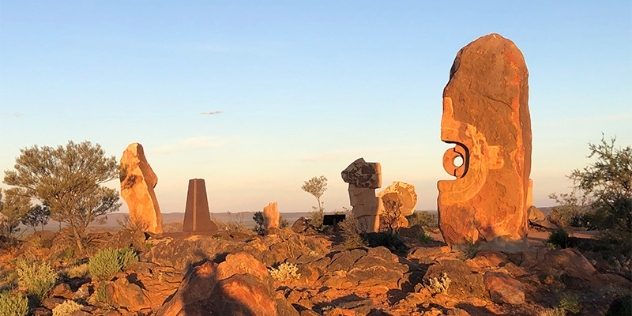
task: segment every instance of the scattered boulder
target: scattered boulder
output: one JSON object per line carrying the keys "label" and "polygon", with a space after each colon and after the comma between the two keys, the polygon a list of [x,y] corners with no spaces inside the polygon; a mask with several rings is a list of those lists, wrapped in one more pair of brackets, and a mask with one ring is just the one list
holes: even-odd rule
{"label": "scattered boulder", "polygon": [[524,286],[518,281],[506,274],[501,272],[487,272],[484,276],[484,283],[486,288],[489,292],[492,301],[502,304],[523,304],[525,300]]}
{"label": "scattered boulder", "polygon": [[486,291],[483,279],[483,275],[475,272],[466,264],[460,260],[442,260],[435,264],[429,266],[423,278],[424,284],[430,284],[429,278],[435,278],[439,279],[444,272],[451,281],[448,290],[448,295],[483,296]]}

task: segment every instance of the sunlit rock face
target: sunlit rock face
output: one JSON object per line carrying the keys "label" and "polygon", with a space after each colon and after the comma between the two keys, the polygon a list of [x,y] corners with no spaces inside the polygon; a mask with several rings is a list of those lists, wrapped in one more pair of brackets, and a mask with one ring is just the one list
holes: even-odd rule
{"label": "sunlit rock face", "polygon": [[380,225],[378,211],[379,201],[375,194],[375,190],[381,186],[381,167],[380,163],[366,162],[362,157],[353,162],[345,169],[341,173],[342,180],[350,185],[348,188],[353,217],[357,219],[361,229],[368,232],[378,232]]}
{"label": "sunlit rock face", "polygon": [[192,233],[199,232],[216,232],[218,229],[217,225],[211,220],[209,206],[205,184],[205,179],[190,179],[188,187],[185,214],[183,224],[183,231]]}
{"label": "sunlit rock face", "polygon": [[121,195],[128,205],[130,216],[130,220],[132,224],[142,228],[144,231],[158,234],[162,233],[162,218],[159,205],[155,194],[154,189],[158,182],[158,178],[147,161],[142,145],[138,143],[132,143],[126,149],[121,157],[120,166]]}
{"label": "sunlit rock face", "polygon": [[278,206],[277,202],[271,202],[267,206],[263,208],[263,221],[264,219],[263,225],[266,232],[270,232],[271,229],[278,229],[280,224],[280,214],[278,210]]}
{"label": "sunlit rock face", "polygon": [[[461,246],[468,242],[480,242],[482,247],[512,251],[526,247],[527,223],[527,195],[531,165],[531,125],[528,104],[528,72],[522,53],[513,42],[497,34],[490,34],[476,40],[463,48],[458,52],[450,71],[450,79],[443,92],[443,114],[441,124],[441,140],[455,146],[444,153],[443,168],[457,179],[438,181],[439,196],[438,203],[440,228],[446,242],[452,246]],[[462,159],[462,164],[455,163],[456,158]]]}

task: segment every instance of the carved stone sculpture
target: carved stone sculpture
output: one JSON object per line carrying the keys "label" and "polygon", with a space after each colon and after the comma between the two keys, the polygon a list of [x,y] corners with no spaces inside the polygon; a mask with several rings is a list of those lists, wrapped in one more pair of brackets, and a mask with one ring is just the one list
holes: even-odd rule
{"label": "carved stone sculpture", "polygon": [[183,229],[184,232],[214,232],[218,230],[217,226],[210,218],[210,213],[204,179],[190,179],[189,181]]}
{"label": "carved stone sculpture", "polygon": [[263,208],[263,221],[264,219],[263,226],[267,234],[272,230],[279,229],[280,216],[278,208],[277,202],[272,202],[267,206]]}
{"label": "carved stone sculpture", "polygon": [[343,181],[349,184],[349,189],[350,203],[352,207],[352,214],[358,220],[360,227],[364,229],[368,232],[375,232],[379,230],[379,224],[378,209],[379,201],[375,194],[375,189],[381,187],[381,167],[379,163],[366,162],[363,158],[359,158],[349,165],[341,174]]}
{"label": "carved stone sculpture", "polygon": [[[531,126],[528,102],[528,71],[522,54],[513,42],[497,34],[490,34],[474,41],[459,51],[450,70],[450,79],[443,93],[443,114],[441,124],[441,140],[455,146],[444,153],[443,161],[444,169],[457,179],[438,182],[439,195],[438,204],[440,228],[445,241],[452,246],[459,246],[469,242],[478,242],[483,247],[514,251],[526,246],[527,224],[527,194],[531,164]],[[461,159],[462,163],[454,162]]]}
{"label": "carved stone sculpture", "polygon": [[146,232],[158,234],[162,234],[162,218],[159,205],[155,194],[154,189],[158,182],[158,178],[147,161],[144,152],[142,145],[138,143],[131,143],[122,154],[120,165],[121,195],[128,205],[131,223],[141,228]]}
{"label": "carved stone sculpture", "polygon": [[408,223],[406,216],[412,215],[414,212],[414,208],[417,202],[417,195],[414,186],[410,184],[402,182],[394,181],[393,183],[377,194],[379,201],[378,214],[382,228],[393,228],[408,227]]}

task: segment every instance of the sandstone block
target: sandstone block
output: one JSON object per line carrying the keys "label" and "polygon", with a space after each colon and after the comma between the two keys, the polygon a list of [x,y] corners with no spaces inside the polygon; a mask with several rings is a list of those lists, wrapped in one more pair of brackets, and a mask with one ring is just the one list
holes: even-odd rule
{"label": "sandstone block", "polygon": [[441,124],[441,140],[455,145],[444,154],[443,164],[446,171],[457,179],[438,181],[439,192],[438,205],[441,231],[445,241],[451,246],[462,246],[468,241],[480,243],[483,248],[491,248],[508,251],[516,251],[526,247],[527,221],[527,195],[531,165],[531,124],[528,103],[528,71],[522,54],[513,42],[497,34],[490,34],[476,40],[459,51],[450,70],[450,79],[443,93],[443,114]]}
{"label": "sandstone block", "polygon": [[406,216],[412,215],[414,212],[414,208],[417,202],[417,195],[413,185],[402,182],[394,181],[392,184],[377,194],[379,203],[378,208],[378,214],[382,226],[395,228],[404,227],[408,227],[408,223]]}
{"label": "sandstone block", "polygon": [[359,158],[352,163],[345,169],[341,173],[343,181],[349,184],[349,193],[353,216],[359,220],[362,227],[366,227],[367,232],[375,232],[379,230],[379,226],[378,209],[379,201],[375,194],[375,189],[381,187],[381,167],[379,163],[372,163],[366,162],[363,158]]}
{"label": "sandstone block", "polygon": [[120,163],[121,195],[128,205],[131,223],[140,227],[145,231],[157,234],[162,233],[162,218],[159,205],[155,194],[154,189],[158,182],[158,178],[147,161],[142,145],[138,143],[131,143],[123,153]]}
{"label": "sandstone block", "polygon": [[279,228],[280,216],[278,209],[278,207],[277,202],[271,202],[267,206],[263,208],[263,220],[264,220],[263,224],[266,231],[267,232],[268,231],[272,228]]}

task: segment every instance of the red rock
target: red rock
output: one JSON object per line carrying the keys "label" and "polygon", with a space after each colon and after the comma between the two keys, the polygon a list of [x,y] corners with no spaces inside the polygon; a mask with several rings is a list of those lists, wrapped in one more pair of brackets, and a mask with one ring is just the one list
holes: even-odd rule
{"label": "red rock", "polygon": [[107,282],[105,285],[106,294],[110,303],[119,308],[124,308],[128,310],[138,311],[144,309],[148,309],[152,307],[151,301],[149,299],[145,294],[142,288],[138,285],[134,283],[130,283],[126,277],[121,277],[112,282]]}
{"label": "red rock", "polygon": [[483,277],[486,289],[489,291],[492,301],[497,303],[516,304],[521,304],[525,302],[524,286],[518,281],[512,278],[508,275],[500,272],[487,272]]}
{"label": "red rock", "polygon": [[128,205],[131,223],[140,226],[145,231],[158,234],[162,233],[162,217],[154,189],[158,182],[158,178],[147,161],[142,145],[138,143],[131,143],[123,153],[120,163],[121,173],[121,195]]}
{"label": "red rock", "polygon": [[552,250],[545,254],[545,258],[537,266],[538,269],[549,275],[558,276],[563,273],[571,277],[580,279],[589,280],[597,271],[591,263],[576,249],[567,248],[565,249],[560,249]]}
{"label": "red rock", "polygon": [[[440,229],[446,243],[460,249],[467,241],[482,243],[482,247],[511,251],[517,251],[526,248],[527,222],[527,195],[531,165],[531,126],[528,102],[528,72],[522,54],[514,43],[497,34],[490,34],[476,40],[463,48],[458,52],[450,72],[450,80],[443,92],[443,114],[441,124],[441,140],[456,146],[446,152],[443,159],[444,169],[457,179],[438,181],[439,192],[438,203]],[[460,157],[464,162],[458,166],[454,164],[454,160]]]}

